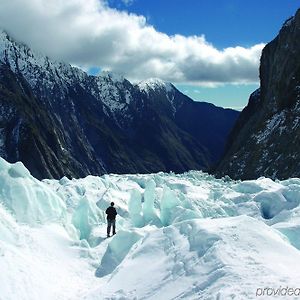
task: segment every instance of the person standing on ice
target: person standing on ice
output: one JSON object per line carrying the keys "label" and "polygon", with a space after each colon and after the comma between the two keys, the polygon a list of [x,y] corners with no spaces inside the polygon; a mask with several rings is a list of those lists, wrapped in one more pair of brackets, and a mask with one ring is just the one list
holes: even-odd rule
{"label": "person standing on ice", "polygon": [[115,235],[116,234],[115,227],[116,218],[117,212],[114,206],[114,202],[111,202],[111,206],[106,209],[107,219],[107,237],[110,237],[111,225],[113,228],[113,235]]}

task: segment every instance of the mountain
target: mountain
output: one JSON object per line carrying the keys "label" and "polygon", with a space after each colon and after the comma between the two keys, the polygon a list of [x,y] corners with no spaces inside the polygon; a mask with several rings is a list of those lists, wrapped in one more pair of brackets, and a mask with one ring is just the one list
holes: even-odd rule
{"label": "mountain", "polygon": [[0,155],[9,162],[22,161],[35,177],[40,178],[83,177],[90,174],[97,175],[108,173],[144,173],[162,171],[170,171],[181,172],[192,169],[206,169],[221,156],[226,137],[238,116],[238,112],[228,109],[219,108],[207,103],[195,102],[177,90],[172,84],[156,79],[151,79],[134,85],[124,78],[105,71],[99,76],[90,76],[83,71],[70,65],[52,60],[44,55],[35,52],[25,45],[15,41],[7,33],[0,31]]}
{"label": "mountain", "polygon": [[300,155],[299,151],[300,139],[300,18],[300,9],[294,16],[285,22],[277,37],[263,48],[260,67],[260,88],[251,95],[247,106],[240,115],[229,137],[224,155],[214,171],[216,175],[221,176],[227,175],[236,179],[253,179],[262,176],[281,179],[300,176]]}

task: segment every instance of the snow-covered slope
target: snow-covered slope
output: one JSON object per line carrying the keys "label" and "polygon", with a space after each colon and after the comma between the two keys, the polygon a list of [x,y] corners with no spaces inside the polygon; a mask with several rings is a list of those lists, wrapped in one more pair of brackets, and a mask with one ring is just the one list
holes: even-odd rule
{"label": "snow-covered slope", "polygon": [[[197,171],[177,175],[164,173],[145,175],[108,175],[69,180],[65,177],[58,181],[50,180],[39,181],[33,178],[20,162],[12,165],[1,159],[0,164],[0,269],[0,282],[0,300],[45,299],[84,299],[89,300],[120,299],[254,299],[256,295],[263,299],[269,299],[266,293],[284,293],[286,287],[296,289],[300,279],[300,179],[295,178],[279,182],[264,178],[253,181],[232,181],[226,178],[221,180]],[[111,201],[115,202],[118,213],[116,236],[106,240],[105,210]]]}

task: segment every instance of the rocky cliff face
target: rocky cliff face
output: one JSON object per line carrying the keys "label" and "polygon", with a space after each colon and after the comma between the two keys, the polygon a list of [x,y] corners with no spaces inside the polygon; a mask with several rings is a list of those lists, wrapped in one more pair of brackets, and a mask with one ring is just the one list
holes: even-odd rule
{"label": "rocky cliff face", "polygon": [[300,68],[300,9],[295,16],[286,21],[276,38],[263,49],[260,68],[260,89],[254,92],[251,96],[247,107],[242,111],[236,124],[232,131],[228,140],[225,154],[214,171],[219,176],[227,175],[236,179],[252,179],[263,176],[282,179],[300,175]]}
{"label": "rocky cliff face", "polygon": [[[56,62],[15,41],[4,32],[0,32],[0,155],[10,162],[21,160],[36,178],[83,177],[90,174],[97,175],[109,172],[120,173],[140,173],[166,171],[182,172],[191,169],[205,169],[220,156],[227,135],[238,115],[235,111],[221,109],[206,103],[196,103],[178,91],[172,84],[152,79],[135,85],[123,78],[110,73],[104,73],[99,76],[90,76],[81,70],[64,63]],[[207,116],[207,112],[213,112],[214,118]],[[209,135],[208,140],[204,135]]]}

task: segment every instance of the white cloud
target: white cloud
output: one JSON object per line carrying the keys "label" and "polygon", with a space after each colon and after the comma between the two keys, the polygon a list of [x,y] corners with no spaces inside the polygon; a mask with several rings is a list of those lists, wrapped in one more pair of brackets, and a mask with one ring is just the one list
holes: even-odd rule
{"label": "white cloud", "polygon": [[211,44],[207,42],[204,36],[191,36],[187,37],[180,35],[169,36],[156,30],[148,24],[145,17],[119,11],[109,8],[104,0],[28,0],[25,5],[24,0],[1,0],[0,11],[0,27],[4,28],[17,39],[23,41],[33,48],[43,52],[55,58],[88,68],[95,66],[124,74],[128,79],[139,80],[151,77],[158,77],[173,82],[182,82],[200,85],[209,85],[221,83],[245,83],[258,81],[258,70],[261,51],[264,45],[259,44],[249,48],[237,47],[227,48],[220,51]]}

